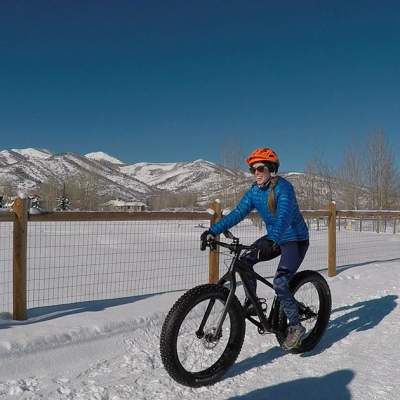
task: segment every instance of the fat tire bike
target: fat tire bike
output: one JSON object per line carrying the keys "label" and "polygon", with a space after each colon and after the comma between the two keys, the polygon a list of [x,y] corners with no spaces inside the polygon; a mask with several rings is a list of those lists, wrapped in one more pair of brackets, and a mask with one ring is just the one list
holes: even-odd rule
{"label": "fat tire bike", "polygon": [[[185,386],[196,387],[211,385],[219,381],[235,362],[241,350],[244,341],[247,321],[255,325],[259,334],[273,333],[281,346],[287,335],[288,321],[276,295],[273,299],[269,314],[267,316],[267,305],[259,302],[256,294],[249,283],[249,278],[253,277],[274,291],[272,283],[257,273],[241,265],[239,259],[242,252],[253,248],[239,243],[239,239],[233,236],[230,231],[224,233],[231,243],[222,242],[214,239],[202,244],[202,251],[207,246],[214,250],[218,246],[228,249],[233,256],[227,271],[216,284],[204,284],[190,289],[177,300],[167,315],[162,327],[160,339],[160,351],[162,362],[166,370],[175,381]],[[301,322],[306,329],[305,335],[299,346],[288,351],[292,353],[302,353],[310,351],[317,345],[324,333],[328,324],[331,312],[331,294],[327,282],[320,273],[310,270],[303,270],[295,274],[290,282],[290,289],[297,303]],[[237,274],[239,276],[248,298],[256,312],[257,316],[250,315],[241,304],[235,293],[237,288]]]}

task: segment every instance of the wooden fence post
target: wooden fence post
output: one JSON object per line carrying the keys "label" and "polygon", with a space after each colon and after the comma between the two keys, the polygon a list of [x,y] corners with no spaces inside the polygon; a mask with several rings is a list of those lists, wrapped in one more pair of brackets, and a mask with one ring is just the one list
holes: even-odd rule
{"label": "wooden fence post", "polygon": [[[214,250],[210,250],[209,255],[209,283],[216,283],[219,279],[219,248]],[[211,225],[217,222],[221,219],[221,205],[219,200],[214,201],[210,207],[213,212],[210,219],[210,225]],[[217,236],[217,240],[219,240],[219,236]]]}
{"label": "wooden fence post", "polygon": [[336,204],[333,200],[328,206],[329,211],[328,224],[328,276],[331,277],[336,276]]}
{"label": "wooden fence post", "polygon": [[25,199],[17,198],[14,203],[12,208],[16,216],[13,227],[13,319],[18,320],[27,320],[27,232],[28,208],[29,200]]}

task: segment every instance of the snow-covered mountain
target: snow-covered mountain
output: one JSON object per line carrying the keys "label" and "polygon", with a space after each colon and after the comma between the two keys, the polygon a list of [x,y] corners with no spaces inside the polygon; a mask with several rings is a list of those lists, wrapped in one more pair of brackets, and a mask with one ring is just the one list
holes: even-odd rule
{"label": "snow-covered mountain", "polygon": [[223,188],[231,185],[238,186],[247,180],[245,173],[234,171],[204,160],[200,160],[184,163],[145,163],[125,164],[121,161],[103,152],[88,153],[84,156],[76,153],[65,153],[53,154],[47,150],[29,149],[0,150],[0,187],[5,184],[10,184],[15,188],[29,193],[36,191],[41,183],[50,180],[61,182],[79,174],[88,174],[99,182],[100,194],[132,201],[146,201],[152,196],[158,193],[167,191],[180,192],[195,192],[204,198],[204,194],[213,195]]}
{"label": "snow-covered mountain", "polygon": [[104,161],[108,162],[112,164],[123,165],[124,163],[118,159],[107,154],[103,152],[99,151],[97,152],[93,152],[85,154],[85,158],[86,157],[93,160],[100,161]]}
{"label": "snow-covered mountain", "polygon": [[12,151],[30,159],[46,159],[52,156],[52,154],[50,151],[43,149],[25,148],[27,149],[12,149]]}
{"label": "snow-covered mountain", "polygon": [[[138,201],[148,203],[150,198],[161,193],[171,192],[178,193],[195,193],[197,198],[203,205],[218,197],[224,199],[226,203],[236,203],[243,192],[252,183],[252,177],[243,171],[232,170],[202,159],[191,162],[165,163],[139,163],[127,164],[103,152],[95,152],[82,155],[75,153],[66,153],[54,154],[47,150],[30,148],[28,149],[16,149],[0,151],[0,189],[5,185],[12,186],[15,192],[21,190],[30,193],[37,191],[41,183],[50,180],[55,180],[61,183],[70,178],[82,174],[87,175],[96,180],[99,195],[131,201]],[[327,186],[326,178],[295,172],[281,174],[293,183],[301,205],[312,209],[328,202],[329,195],[328,190],[334,190],[333,197],[340,200],[343,196],[343,186],[333,178]],[[315,204],[301,201],[307,198],[314,198]]]}
{"label": "snow-covered mountain", "polygon": [[138,163],[119,167],[122,172],[133,177],[153,187],[178,192],[195,192],[199,193],[211,190],[216,190],[222,186],[225,186],[227,182],[234,181],[239,182],[245,179],[245,174],[225,168],[205,160],[200,159],[192,162],[168,163]]}
{"label": "snow-covered mountain", "polygon": [[47,150],[41,150],[29,148],[24,149],[20,149],[4,150],[0,152],[0,166],[14,164],[23,161],[35,159],[47,159],[51,157],[52,153]]}
{"label": "snow-covered mountain", "polygon": [[127,175],[111,165],[109,161],[99,161],[74,153],[67,153],[55,154],[45,151],[30,149],[23,149],[21,150],[6,150],[0,151],[0,186],[6,184],[11,185],[19,190],[30,193],[36,191],[41,183],[50,180],[54,180],[60,182],[79,174],[84,174],[89,175],[98,182],[100,195],[107,195],[111,197],[119,197],[143,201],[156,190],[131,176]]}

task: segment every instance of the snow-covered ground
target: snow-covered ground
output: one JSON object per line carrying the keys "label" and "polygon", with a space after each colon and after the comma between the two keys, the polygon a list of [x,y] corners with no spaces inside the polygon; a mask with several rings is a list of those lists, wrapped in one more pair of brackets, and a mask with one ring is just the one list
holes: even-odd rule
{"label": "snow-covered ground", "polygon": [[288,354],[281,350],[273,335],[260,336],[253,326],[248,324],[244,345],[237,362],[222,381],[211,387],[192,389],[178,385],[168,376],[161,363],[159,352],[159,336],[164,317],[174,302],[182,293],[178,291],[155,295],[148,294],[136,297],[33,308],[29,312],[29,319],[24,322],[0,320],[0,399],[91,399],[95,400],[150,399],[233,399],[238,400],[261,399],[396,400],[400,398],[400,347],[397,343],[400,332],[400,312],[398,307],[400,288],[400,254],[395,254],[393,245],[399,249],[399,235],[372,234],[352,235],[338,241],[338,249],[345,253],[348,266],[341,269],[335,278],[327,278],[331,288],[333,303],[331,320],[324,338],[315,350],[303,355]]}

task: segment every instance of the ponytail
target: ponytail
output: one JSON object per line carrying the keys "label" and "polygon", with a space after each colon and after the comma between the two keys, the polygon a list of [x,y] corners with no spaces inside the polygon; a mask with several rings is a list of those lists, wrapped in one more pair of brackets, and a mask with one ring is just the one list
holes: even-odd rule
{"label": "ponytail", "polygon": [[275,215],[276,209],[276,205],[275,186],[277,185],[278,179],[279,179],[277,175],[273,176],[271,176],[270,181],[270,185],[269,183],[270,188],[270,192],[268,198],[268,207],[270,212],[274,215]]}

